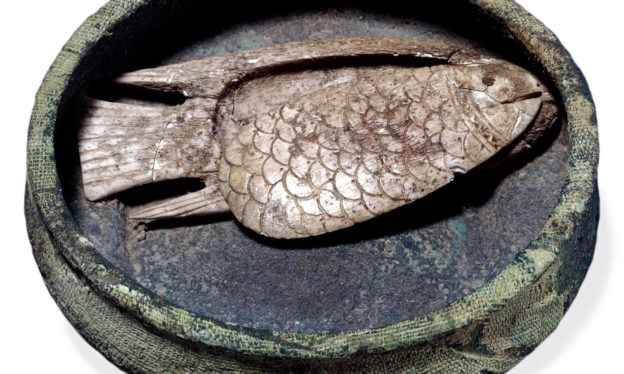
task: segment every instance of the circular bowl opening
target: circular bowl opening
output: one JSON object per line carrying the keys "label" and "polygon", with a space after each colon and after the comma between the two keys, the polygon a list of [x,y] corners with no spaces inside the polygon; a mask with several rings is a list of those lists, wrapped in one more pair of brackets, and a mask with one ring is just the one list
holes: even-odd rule
{"label": "circular bowl opening", "polygon": [[[494,8],[493,1],[467,2],[449,13],[447,4],[403,5],[393,2],[373,5],[255,6],[240,9],[231,3],[219,14],[200,1],[181,5],[170,2],[132,6],[114,0],[81,28],[58,59],[72,63],[52,66],[64,74],[48,75],[35,107],[29,141],[29,192],[61,255],[101,294],[157,331],[189,341],[255,355],[274,357],[349,357],[354,353],[402,350],[461,331],[479,331],[487,343],[487,323],[502,313],[519,313],[510,307],[527,299],[525,294],[552,272],[551,289],[563,311],[569,305],[590,261],[596,222],[595,174],[597,145],[592,103],[580,73],[551,33],[514,3]],[[76,138],[81,99],[87,95],[119,100],[151,100],[175,103],[172,97],[136,97],[135,93],[111,91],[105,82],[123,72],[299,40],[368,35],[412,38],[445,43],[510,60],[539,76],[560,99],[562,122],[528,155],[507,164],[463,178],[418,202],[349,229],[314,238],[284,242],[257,236],[228,217],[169,221],[150,226],[144,240],[137,240],[136,229],[127,220],[126,207],[154,198],[198,188],[194,181],[182,180],[141,187],[94,204],[84,198],[77,155]],[[532,348],[550,332],[550,324],[530,342]],[[569,246],[575,236],[585,238],[573,253]],[[66,56],[72,48],[79,48],[76,56]],[[554,314],[554,326],[562,316]]]}

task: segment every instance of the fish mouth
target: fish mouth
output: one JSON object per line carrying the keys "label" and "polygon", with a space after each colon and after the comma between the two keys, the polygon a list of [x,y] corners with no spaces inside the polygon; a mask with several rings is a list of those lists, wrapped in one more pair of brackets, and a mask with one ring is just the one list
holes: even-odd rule
{"label": "fish mouth", "polygon": [[519,136],[533,124],[539,114],[542,104],[541,98],[541,93],[537,96],[520,98],[511,102],[515,107],[518,112],[518,116],[513,128],[511,136],[515,138]]}
{"label": "fish mouth", "polygon": [[511,134],[513,138],[520,137],[523,133],[531,128],[536,120],[539,116],[545,99],[548,99],[548,93],[545,89],[545,87],[533,74],[523,71],[513,74],[511,81],[515,94],[507,100],[501,101],[501,104],[512,105],[517,111],[518,117]]}
{"label": "fish mouth", "polygon": [[518,117],[512,131],[512,138],[515,138],[521,135],[527,128],[531,127],[534,121],[536,120],[540,113],[543,103],[542,99],[543,93],[542,91],[536,91],[525,94],[519,95],[505,104],[513,105],[517,111]]}
{"label": "fish mouth", "polygon": [[540,98],[543,94],[544,93],[540,90],[541,91],[537,91],[517,96],[509,100],[501,102],[504,104],[515,103],[525,100]]}
{"label": "fish mouth", "polygon": [[542,141],[546,134],[558,123],[560,115],[559,107],[555,99],[550,92],[545,89],[538,94],[525,95],[514,101],[512,105],[516,106],[523,118],[526,112],[526,107],[537,106],[537,110],[533,116],[529,119],[525,117],[526,124],[515,124],[513,131],[514,135],[517,136],[517,141],[508,153],[508,158],[514,158],[526,152]]}

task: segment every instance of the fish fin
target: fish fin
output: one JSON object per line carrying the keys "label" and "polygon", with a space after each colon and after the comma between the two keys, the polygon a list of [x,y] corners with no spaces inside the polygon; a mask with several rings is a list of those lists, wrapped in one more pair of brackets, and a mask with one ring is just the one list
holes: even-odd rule
{"label": "fish fin", "polygon": [[164,200],[131,209],[129,216],[130,219],[145,222],[149,222],[154,220],[187,217],[200,216],[226,213],[230,211],[217,185],[215,184],[198,191],[186,194],[185,195]]}
{"label": "fish fin", "polygon": [[154,68],[140,70],[123,74],[114,80],[114,83],[124,86],[132,87],[146,90],[180,94],[188,98],[204,97],[209,98],[217,98],[229,82],[235,79],[240,72],[236,70],[225,69],[218,64],[228,64],[227,60],[215,57],[202,60],[170,65]]}
{"label": "fish fin", "polygon": [[416,58],[432,60],[436,63],[448,62],[458,49],[445,45],[410,39],[379,37],[357,37],[353,38],[340,38],[289,43],[231,54],[211,57],[126,73],[115,79],[116,84],[149,90],[181,94],[187,97],[206,97],[215,98],[220,97],[228,84],[242,79],[249,73],[261,74],[272,69],[295,64],[300,66],[330,58],[364,56],[410,56]]}

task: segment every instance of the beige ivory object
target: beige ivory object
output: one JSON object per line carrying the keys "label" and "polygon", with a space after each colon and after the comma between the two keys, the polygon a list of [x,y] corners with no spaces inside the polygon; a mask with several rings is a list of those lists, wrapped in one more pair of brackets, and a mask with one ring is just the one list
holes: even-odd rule
{"label": "beige ivory object", "polygon": [[231,211],[243,225],[263,235],[278,238],[298,238],[322,234],[354,225],[416,200],[452,181],[455,175],[468,172],[502,150],[509,158],[527,149],[556,121],[557,109],[552,96],[534,75],[512,63],[444,45],[404,39],[362,37],[291,43],[124,74],[116,80],[118,84],[185,95],[187,101],[177,106],[143,106],[92,100],[79,132],[79,149],[86,197],[93,201],[139,185],[177,178],[202,178],[206,189],[131,209],[130,219],[147,222],[154,220]]}

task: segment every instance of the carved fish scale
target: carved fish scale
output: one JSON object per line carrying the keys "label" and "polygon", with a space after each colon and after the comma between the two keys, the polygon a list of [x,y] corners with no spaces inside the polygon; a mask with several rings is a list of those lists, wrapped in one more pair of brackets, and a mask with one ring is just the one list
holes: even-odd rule
{"label": "carved fish scale", "polygon": [[[317,235],[348,227],[414,201],[452,181],[455,174],[468,172],[504,148],[512,156],[529,147],[556,119],[557,109],[549,92],[532,74],[510,63],[439,45],[400,39],[356,38],[291,44],[125,74],[117,82],[152,89],[181,92],[191,99],[179,106],[155,109],[114,103],[95,102],[80,131],[79,142],[87,198],[97,199],[146,182],[183,177],[199,177],[207,184],[204,190],[133,209],[130,218],[145,221],[230,210],[243,225],[261,234],[278,238],[293,238]],[[347,65],[319,68],[308,64],[332,57],[384,56],[408,55],[429,59],[429,66],[385,63],[378,65]],[[133,146],[126,145],[128,137],[134,139]]]}

